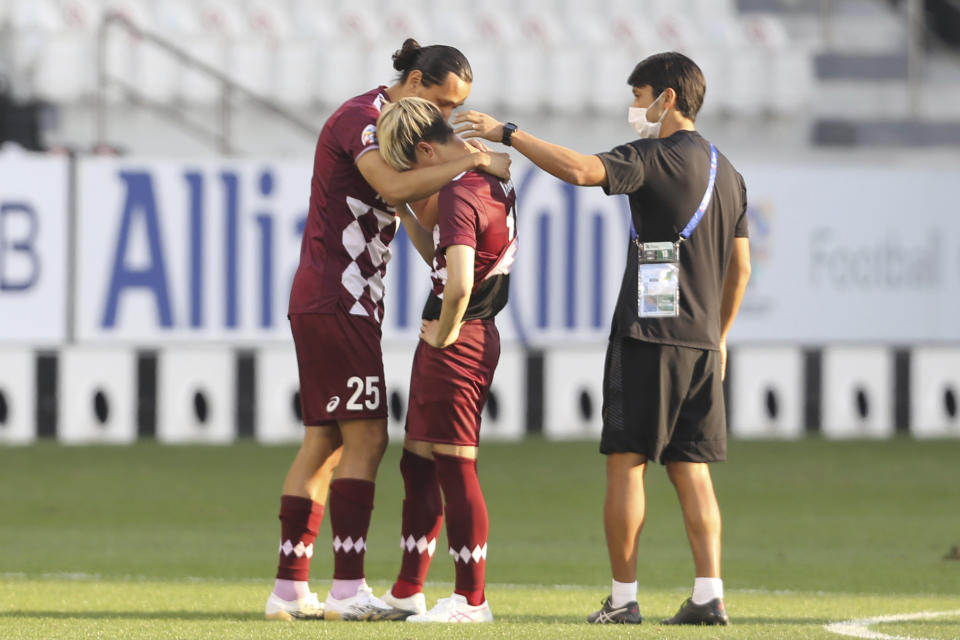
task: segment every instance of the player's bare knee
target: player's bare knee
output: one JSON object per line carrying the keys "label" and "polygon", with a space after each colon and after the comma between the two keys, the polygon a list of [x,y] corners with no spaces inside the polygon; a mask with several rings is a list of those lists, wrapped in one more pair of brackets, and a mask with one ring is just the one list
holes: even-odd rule
{"label": "player's bare knee", "polygon": [[341,423],[341,432],[346,452],[345,454],[353,458],[375,459],[379,461],[383,454],[389,441],[386,426],[386,420],[356,420]]}
{"label": "player's bare knee", "polygon": [[301,447],[321,454],[325,457],[332,455],[342,446],[343,440],[339,429],[334,425],[306,426]]}

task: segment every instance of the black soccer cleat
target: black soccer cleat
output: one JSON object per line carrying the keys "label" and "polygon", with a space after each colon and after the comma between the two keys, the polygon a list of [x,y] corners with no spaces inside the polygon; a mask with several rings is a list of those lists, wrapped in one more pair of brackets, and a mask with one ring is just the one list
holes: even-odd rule
{"label": "black soccer cleat", "polygon": [[694,603],[689,597],[673,617],[660,621],[666,625],[714,625],[725,626],[731,623],[725,610],[724,601],[719,597],[699,605]]}
{"label": "black soccer cleat", "polygon": [[611,603],[612,597],[609,597],[602,602],[602,608],[594,612],[587,617],[587,622],[595,624],[640,624],[642,619],[637,601],[632,601],[621,607],[613,607]]}

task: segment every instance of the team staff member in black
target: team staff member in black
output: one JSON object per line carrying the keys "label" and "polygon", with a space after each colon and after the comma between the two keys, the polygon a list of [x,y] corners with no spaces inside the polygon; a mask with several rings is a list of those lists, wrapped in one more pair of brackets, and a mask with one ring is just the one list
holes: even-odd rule
{"label": "team staff member in black", "polygon": [[[637,238],[631,243],[619,298],[615,309],[604,374],[603,430],[600,449],[608,457],[604,523],[613,577],[612,595],[587,620],[598,623],[641,623],[636,599],[637,541],[645,519],[644,475],[648,461],[663,463],[677,492],[696,569],[693,594],[665,624],[728,624],[720,576],[721,517],[707,463],[726,459],[726,428],[722,383],[726,361],[726,339],[741,302],[750,273],[745,184],[730,162],[696,131],[694,121],[706,91],[702,72],[692,60],[678,53],[663,53],[646,58],[635,67],[628,80],[635,96],[627,119],[642,138],[596,155],[585,155],[539,139],[509,123],[504,124],[483,113],[468,111],[454,118],[460,134],[504,142],[559,179],[575,185],[603,187],[607,194],[627,194]],[[648,296],[638,302],[639,243],[671,248],[678,245],[679,303],[674,308],[668,299],[651,307]]]}

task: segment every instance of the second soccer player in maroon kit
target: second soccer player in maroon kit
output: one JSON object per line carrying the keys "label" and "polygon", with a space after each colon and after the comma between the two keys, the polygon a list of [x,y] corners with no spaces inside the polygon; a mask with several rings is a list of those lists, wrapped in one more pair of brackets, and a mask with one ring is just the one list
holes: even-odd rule
{"label": "second soccer player in maroon kit", "polygon": [[[405,487],[402,520],[403,559],[399,578],[382,599],[396,608],[416,612],[407,622],[487,622],[493,619],[484,591],[487,549],[488,515],[476,470],[481,415],[500,354],[500,338],[493,318],[507,303],[510,270],[516,253],[516,196],[512,183],[472,170],[458,176],[440,191],[437,201],[439,218],[430,240],[423,242],[429,231],[421,228],[413,243],[426,255],[426,247],[434,247],[432,290],[423,312],[423,323],[413,365],[404,447],[400,465]],[[385,108],[377,123],[382,157],[397,170],[432,166],[470,153],[434,105],[419,98],[406,98]],[[443,520],[445,503],[449,551],[455,562],[455,592],[427,612],[422,589]]]}

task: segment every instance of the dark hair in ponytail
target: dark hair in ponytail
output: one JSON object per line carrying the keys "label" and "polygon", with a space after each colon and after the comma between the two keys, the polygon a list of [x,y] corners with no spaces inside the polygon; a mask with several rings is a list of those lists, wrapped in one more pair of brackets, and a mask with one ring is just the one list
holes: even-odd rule
{"label": "dark hair in ponytail", "polygon": [[444,83],[449,73],[453,73],[466,83],[472,83],[473,79],[472,70],[465,56],[456,48],[444,45],[433,45],[421,47],[415,39],[407,38],[400,49],[392,55],[394,69],[400,72],[399,81],[404,83],[412,70],[421,70],[424,86],[431,86]]}

